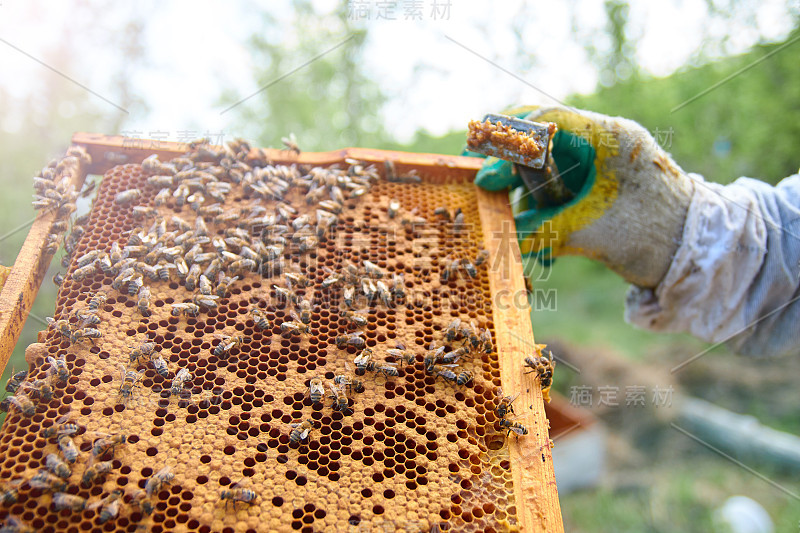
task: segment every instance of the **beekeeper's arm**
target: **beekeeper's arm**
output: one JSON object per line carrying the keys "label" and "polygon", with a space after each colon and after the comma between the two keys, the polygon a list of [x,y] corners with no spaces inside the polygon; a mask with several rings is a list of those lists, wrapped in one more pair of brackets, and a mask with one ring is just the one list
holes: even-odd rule
{"label": "beekeeper's arm", "polygon": [[687,332],[708,342],[727,342],[735,352],[752,355],[774,355],[800,351],[800,175],[790,176],[774,187],[754,179],[742,178],[727,186],[705,182],[701,176],[684,172],[643,127],[633,121],[559,107],[537,109],[523,117],[532,121],[557,123],[559,130],[554,137],[552,155],[566,184],[576,196],[562,205],[537,209],[533,198],[509,163],[489,158],[475,180],[479,186],[492,190],[510,188],[522,253],[537,255],[543,260],[562,255],[581,255],[601,261],[632,284],[626,299],[626,320],[640,327],[659,332]]}

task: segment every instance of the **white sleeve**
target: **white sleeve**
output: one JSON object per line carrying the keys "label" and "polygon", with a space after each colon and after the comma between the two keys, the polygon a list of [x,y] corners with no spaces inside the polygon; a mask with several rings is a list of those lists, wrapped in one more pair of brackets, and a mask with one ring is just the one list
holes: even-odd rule
{"label": "white sleeve", "polygon": [[742,178],[727,186],[705,182],[700,176],[691,175],[695,188],[684,226],[681,243],[662,282],[653,290],[632,286],[627,295],[625,319],[638,327],[660,332],[687,332],[707,342],[725,342],[736,352],[749,355],[776,355],[800,352],[800,219],[800,173],[787,178],[774,187],[758,180]]}

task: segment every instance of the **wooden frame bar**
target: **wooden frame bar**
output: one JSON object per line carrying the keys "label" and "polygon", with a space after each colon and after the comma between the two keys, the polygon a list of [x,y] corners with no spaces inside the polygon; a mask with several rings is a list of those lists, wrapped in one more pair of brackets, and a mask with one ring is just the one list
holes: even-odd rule
{"label": "wooden frame bar", "polygon": [[[541,391],[536,381],[522,374],[522,359],[533,351],[534,340],[519,248],[517,243],[513,218],[506,194],[478,190],[478,201],[485,248],[490,251],[489,275],[493,304],[493,315],[502,386],[506,394],[520,394],[515,403],[520,420],[528,429],[530,434],[518,439],[511,437],[508,441],[518,519],[522,532],[562,532],[563,526],[553,467],[547,420]],[[51,261],[43,252],[56,213],[40,213],[33,224],[0,295],[0,367],[5,368]],[[481,166],[483,160],[469,157],[410,153],[360,148],[346,148],[330,152],[294,154],[284,150],[265,150],[266,155],[275,162],[321,165],[334,164],[348,158],[379,164],[392,160],[399,174],[412,169],[424,170],[426,180],[439,183],[472,181],[475,173]],[[186,151],[186,144],[136,139],[88,133],[75,133],[72,145],[84,147],[93,160],[87,168],[82,167],[73,180],[77,190],[81,187],[87,174],[101,174],[118,164],[135,163],[154,153],[167,160]]]}
{"label": "wooden frame bar", "polygon": [[[55,210],[39,212],[33,222],[0,294],[0,374],[4,371],[24,326],[50,264],[52,257],[44,252],[52,225],[58,217]],[[77,170],[71,178],[76,191],[81,189],[88,171],[82,161],[79,160]]]}

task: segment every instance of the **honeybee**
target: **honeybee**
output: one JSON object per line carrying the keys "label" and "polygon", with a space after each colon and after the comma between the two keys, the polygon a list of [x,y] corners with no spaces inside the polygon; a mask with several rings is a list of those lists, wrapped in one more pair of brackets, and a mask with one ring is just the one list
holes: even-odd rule
{"label": "honeybee", "polygon": [[530,368],[531,370],[523,373],[527,374],[535,372],[543,390],[549,388],[552,384],[552,380],[555,364],[552,352],[548,350],[548,357],[543,356],[537,357],[526,357],[523,364],[523,368]]}
{"label": "honeybee", "polygon": [[152,503],[147,497],[146,492],[142,489],[137,489],[131,494],[131,498],[132,502],[139,507],[144,516],[148,516],[152,513],[155,508]]}
{"label": "honeybee", "polygon": [[441,272],[440,277],[440,283],[447,283],[456,277],[458,269],[460,265],[460,260],[451,260],[449,257],[444,260],[444,266]]}
{"label": "honeybee", "polygon": [[152,497],[156,493],[165,485],[171,483],[174,478],[174,475],[169,466],[165,466],[150,478],[147,482],[145,487],[145,491],[148,497]]}
{"label": "honeybee", "polygon": [[8,516],[6,520],[3,524],[2,528],[0,528],[0,533],[36,533],[35,529],[30,527],[26,524],[17,518],[13,516]]}
{"label": "honeybee", "polygon": [[36,488],[56,492],[60,491],[62,492],[66,490],[67,486],[67,482],[45,470],[39,470],[37,474],[32,477],[29,481],[30,488]]}
{"label": "honeybee", "polygon": [[468,370],[464,370],[459,373],[456,380],[456,384],[460,386],[465,386],[473,380],[473,373]]}
{"label": "honeybee", "polygon": [[388,349],[386,353],[404,364],[410,365],[414,363],[416,358],[415,354],[412,353],[406,350],[405,346],[401,343],[397,343],[396,348]]}
{"label": "honeybee", "polygon": [[464,214],[461,210],[461,208],[458,208],[453,219],[453,229],[456,234],[461,233],[466,227]]}
{"label": "honeybee", "polygon": [[363,263],[364,269],[367,275],[378,279],[383,278],[384,272],[375,264],[368,260],[364,260]]}
{"label": "honeybee", "polygon": [[291,286],[295,286],[300,288],[304,288],[308,286],[310,282],[308,278],[304,275],[300,273],[286,272],[284,276]]}
{"label": "honeybee", "polygon": [[126,267],[120,271],[118,275],[113,280],[111,285],[114,290],[121,290],[122,285],[130,281],[136,274],[136,273],[133,267]]}
{"label": "honeybee", "polygon": [[214,295],[205,295],[201,294],[199,295],[195,295],[193,301],[197,306],[213,309],[219,307],[217,302],[218,296]]}
{"label": "honeybee", "polygon": [[429,347],[428,353],[426,355],[424,359],[425,369],[428,374],[432,374],[431,370],[434,365],[440,362],[444,354],[446,348],[445,346],[441,346],[437,348],[433,342]]}
{"label": "honeybee", "polygon": [[442,365],[434,364],[427,368],[426,369],[427,372],[432,375],[436,378],[441,377],[445,380],[451,382],[457,382],[459,376],[451,369],[459,366],[454,364]]}
{"label": "honeybee", "polygon": [[366,347],[366,340],[361,336],[364,332],[358,331],[353,333],[342,335],[336,337],[336,343],[337,347],[341,348],[345,348],[349,346],[359,349]]}
{"label": "honeybee", "polygon": [[160,261],[156,268],[156,272],[158,280],[165,282],[170,282],[170,270],[177,268],[172,264],[164,261]]}
{"label": "honeybee", "polygon": [[161,376],[166,379],[169,373],[166,361],[163,358],[160,354],[156,354],[155,356],[151,356],[151,361],[155,370]]}
{"label": "honeybee", "polygon": [[390,290],[393,299],[397,301],[405,298],[405,282],[403,273],[394,274]]}
{"label": "honeybee", "polygon": [[349,401],[346,395],[344,386],[339,386],[331,383],[329,386],[331,393],[329,396],[334,401],[333,405],[333,409],[341,412],[347,415],[354,413],[349,407]]}
{"label": "honeybee", "polygon": [[123,397],[126,400],[133,395],[133,390],[141,379],[144,373],[144,369],[138,372],[127,370],[124,365],[120,364],[119,367],[121,383],[119,389],[119,395]]}
{"label": "honeybee", "polygon": [[177,373],[173,379],[170,389],[170,394],[176,396],[182,394],[184,390],[184,383],[188,381],[193,378],[186,368],[181,368]]}
{"label": "honeybee", "polygon": [[172,196],[172,191],[168,188],[162,188],[156,195],[154,199],[154,206],[160,206],[166,204]]}
{"label": "honeybee", "polygon": [[29,397],[24,394],[16,394],[18,395],[7,396],[0,404],[0,411],[8,411],[10,406],[12,405],[24,416],[30,418],[36,413],[36,407]]}
{"label": "honeybee", "polygon": [[280,325],[281,333],[284,335],[298,335],[303,332],[307,333],[311,332],[309,326],[296,321],[288,321],[284,322]]}
{"label": "honeybee", "polygon": [[70,417],[70,412],[57,419],[55,424],[43,429],[41,433],[44,438],[49,438],[56,435],[75,435],[81,428],[76,424],[68,422]]}
{"label": "honeybee", "polygon": [[135,218],[153,218],[157,216],[157,213],[153,207],[137,205],[133,207],[132,213]]}
{"label": "honeybee", "polygon": [[221,275],[216,288],[215,292],[218,297],[222,298],[226,297],[230,289],[230,286],[239,279],[239,276],[230,277]]}
{"label": "honeybee", "polygon": [[283,144],[287,147],[288,151],[292,152],[297,155],[298,155],[302,152],[297,144],[296,136],[291,132],[288,137],[282,137],[281,140]]}
{"label": "honeybee", "polygon": [[53,502],[55,509],[59,511],[61,510],[68,509],[74,512],[79,512],[85,509],[87,500],[79,496],[62,492],[58,492],[53,495]]}
{"label": "honeybee", "polygon": [[46,456],[46,466],[49,471],[59,477],[64,479],[69,478],[72,472],[68,465],[54,453],[51,453]]}
{"label": "honeybee", "polygon": [[123,191],[117,194],[115,198],[115,202],[120,205],[126,205],[138,200],[141,196],[141,191],[135,188]]}
{"label": "honeybee", "polygon": [[387,286],[381,279],[376,282],[377,294],[379,299],[386,307],[390,306],[391,302],[391,294]]}
{"label": "honeybee", "polygon": [[338,375],[333,378],[334,383],[338,385],[346,388],[351,391],[358,393],[362,393],[365,389],[364,384],[360,380],[343,375]]}
{"label": "honeybee", "polygon": [[174,175],[154,175],[147,178],[147,183],[152,186],[160,188],[165,187],[172,187],[174,180]]}
{"label": "honeybee", "polygon": [[528,434],[528,429],[520,423],[513,422],[507,419],[503,418],[499,422],[500,427],[504,429],[508,428],[507,438],[513,430],[517,437]]}
{"label": "honeybee", "polygon": [[371,360],[373,353],[372,349],[368,348],[365,348],[355,357],[353,362],[355,366],[355,375],[362,376],[366,373],[367,367],[371,364]]}
{"label": "honeybee", "polygon": [[94,458],[102,457],[104,455],[109,451],[113,451],[118,445],[123,444],[127,442],[127,436],[122,433],[115,433],[117,434],[106,435],[93,443],[92,452]]}
{"label": "honeybee", "polygon": [[400,202],[396,199],[392,198],[389,202],[387,211],[389,218],[395,218],[399,211],[401,206]]}
{"label": "honeybee", "polygon": [[255,327],[260,330],[264,330],[271,329],[272,325],[267,316],[265,312],[261,309],[257,307],[253,307],[250,312],[252,318],[255,324]]}
{"label": "honeybee", "polygon": [[315,424],[312,419],[308,419],[300,423],[294,423],[289,425],[293,428],[289,437],[291,443],[296,444],[308,438],[311,430],[315,428]]}
{"label": "honeybee", "polygon": [[461,258],[461,264],[462,268],[466,271],[469,277],[473,279],[477,277],[477,269],[475,265],[467,258]]}
{"label": "honeybee", "polygon": [[343,299],[345,304],[348,308],[352,309],[354,304],[355,289],[352,287],[346,287],[343,291]]}
{"label": "honeybee", "polygon": [[215,335],[219,340],[219,342],[212,352],[213,355],[221,359],[227,359],[230,351],[235,347],[240,347],[247,340],[246,337],[240,335],[232,337],[225,335]]}
{"label": "honeybee", "polygon": [[79,454],[79,451],[70,435],[62,434],[57,438],[58,445],[66,461],[71,464],[75,463]]}
{"label": "honeybee", "polygon": [[122,502],[123,491],[117,488],[104,498],[87,506],[87,508],[91,510],[101,508],[99,515],[99,523],[104,523],[118,515]]}
{"label": "honeybee", "polygon": [[110,472],[113,468],[113,460],[108,460],[109,461],[92,462],[90,466],[85,470],[81,480],[82,486],[87,487],[100,475]]}
{"label": "honeybee", "polygon": [[338,284],[341,280],[340,276],[326,267],[323,267],[329,275],[322,280],[321,284],[322,288],[328,288]]}
{"label": "honeybee", "polygon": [[340,314],[347,319],[349,324],[358,327],[365,327],[368,323],[368,318],[363,315],[355,313],[349,310],[345,310]]}
{"label": "honeybee", "polygon": [[300,312],[300,321],[306,325],[310,324],[311,320],[312,309],[311,304],[308,300],[302,299],[298,305]]}
{"label": "honeybee", "polygon": [[91,311],[96,311],[103,305],[104,305],[107,299],[107,295],[104,293],[95,293],[89,301],[88,308]]}
{"label": "honeybee", "polygon": [[24,482],[24,479],[17,479],[6,483],[0,484],[0,504],[5,505],[10,505],[17,502],[18,498],[18,491],[17,486]]}
{"label": "honeybee", "polygon": [[487,329],[483,329],[479,335],[479,339],[485,354],[491,354],[493,351],[493,346],[491,334]]}
{"label": "honeybee", "polygon": [[5,387],[6,392],[8,392],[12,394],[16,393],[20,386],[27,376],[28,371],[24,370],[19,372],[13,373],[11,377],[8,380]]}
{"label": "honeybee", "polygon": [[46,242],[43,251],[44,254],[50,256],[54,255],[58,250],[60,246],[61,240],[61,235],[57,234],[48,234]]}
{"label": "honeybee", "polygon": [[73,332],[72,342],[76,344],[83,341],[85,339],[89,339],[94,345],[96,339],[102,338],[102,332],[95,328],[86,327]]}
{"label": "honeybee", "polygon": [[64,277],[60,272],[55,273],[52,278],[53,283],[57,286],[61,286],[65,278]]}
{"label": "honeybee", "polygon": [[199,278],[199,282],[198,289],[201,295],[206,296],[211,295],[213,287],[209,279],[202,273]]}
{"label": "honeybee", "polygon": [[184,285],[187,290],[193,291],[197,285],[201,271],[200,266],[195,262],[189,269],[185,278]]}
{"label": "honeybee", "polygon": [[455,318],[447,327],[444,332],[445,340],[448,342],[452,342],[457,339],[460,335],[461,331],[461,321],[459,318]]}
{"label": "honeybee", "polygon": [[141,287],[143,286],[144,282],[142,274],[136,274],[129,280],[128,285],[128,295],[132,297],[137,294]]}
{"label": "honeybee", "polygon": [[248,505],[252,505],[257,497],[257,493],[249,489],[238,488],[238,483],[231,486],[231,488],[220,492],[220,500],[224,500],[226,510],[229,503],[233,503],[234,509],[235,509],[237,503],[242,502]]}
{"label": "honeybee", "polygon": [[478,253],[475,259],[474,264],[476,267],[480,267],[489,257],[489,253],[488,250],[483,249],[478,252]]}
{"label": "honeybee", "polygon": [[138,299],[137,306],[140,313],[144,316],[149,316],[151,313],[149,308],[150,304],[151,296],[151,292],[148,286],[142,286],[138,292]]}
{"label": "honeybee", "polygon": [[76,259],[78,268],[81,268],[93,263],[94,263],[100,254],[100,250],[91,250],[80,257]]}
{"label": "honeybee", "polygon": [[50,317],[46,317],[47,323],[62,337],[67,338],[71,340],[73,336],[72,330],[68,321],[64,319],[57,320],[57,321]]}
{"label": "honeybee", "polygon": [[72,315],[77,318],[80,323],[80,327],[94,326],[99,324],[102,320],[94,312],[81,309],[73,311]]}
{"label": "honeybee", "polygon": [[130,352],[129,356],[129,360],[130,364],[138,363],[139,359],[145,357],[153,358],[152,357],[156,349],[156,343],[151,341],[147,341],[140,344]]}
{"label": "honeybee", "polygon": [[309,392],[311,401],[313,404],[317,404],[321,402],[324,394],[324,386],[321,379],[310,379],[309,388]]}
{"label": "honeybee", "polygon": [[23,388],[34,396],[48,402],[53,399],[53,387],[52,389],[50,378],[45,379],[38,379],[31,383],[23,383]]}
{"label": "honeybee", "polygon": [[434,215],[439,217],[449,222],[453,219],[449,211],[446,207],[441,206],[434,209]]}
{"label": "honeybee", "polygon": [[172,306],[171,315],[176,317],[181,315],[188,316],[196,316],[199,314],[200,310],[199,306],[193,303],[174,303],[170,305]]}

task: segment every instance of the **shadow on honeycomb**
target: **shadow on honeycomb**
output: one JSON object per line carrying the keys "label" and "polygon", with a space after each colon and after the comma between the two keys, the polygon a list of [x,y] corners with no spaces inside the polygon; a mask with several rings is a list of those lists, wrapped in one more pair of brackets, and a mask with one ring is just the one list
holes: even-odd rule
{"label": "shadow on honeycomb", "polygon": [[[497,355],[469,347],[469,331],[493,331],[491,298],[485,264],[470,276],[465,259],[477,258],[483,241],[473,184],[451,180],[386,179],[385,172],[343,162],[331,169],[271,166],[250,156],[221,156],[202,149],[169,165],[154,160],[116,167],[106,173],[59,292],[54,318],[69,322],[62,332],[56,323],[27,352],[32,366],[25,383],[51,382],[54,393],[49,401],[29,385],[18,396],[34,403],[36,413],[28,417],[13,405],[0,434],[1,480],[5,491],[1,517],[40,531],[447,531],[503,531],[516,529],[516,513],[507,447],[495,413],[495,391],[500,382]],[[424,358],[441,346],[451,353],[466,344],[461,356],[432,372]],[[65,459],[73,442],[79,454],[62,478],[51,473],[50,453]],[[322,380],[323,398],[314,403],[308,390],[312,380]],[[445,333],[456,318],[468,329],[448,341]],[[65,381],[58,380],[58,361],[66,362]],[[363,383],[363,393],[345,385],[357,378]],[[407,361],[390,356],[400,350],[412,354]],[[98,339],[84,332],[86,327],[98,330]],[[88,469],[101,470],[86,482]]]}

